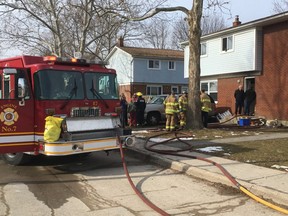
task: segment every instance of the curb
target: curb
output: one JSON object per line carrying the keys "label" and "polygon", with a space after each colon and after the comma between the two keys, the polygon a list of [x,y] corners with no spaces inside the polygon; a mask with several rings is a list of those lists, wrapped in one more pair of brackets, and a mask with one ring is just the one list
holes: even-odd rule
{"label": "curb", "polygon": [[[223,174],[215,173],[196,167],[177,161],[164,157],[160,154],[154,153],[155,152],[150,152],[144,149],[130,148],[125,149],[129,151],[125,153],[127,153],[134,157],[140,158],[143,160],[148,161],[166,168],[169,168],[173,170],[187,174],[188,176],[192,176],[201,179],[211,182],[218,183],[231,187],[238,188]],[[271,202],[284,206],[287,208],[288,198],[287,194],[276,190],[272,188],[269,188],[250,183],[251,182],[244,181],[240,179],[235,178],[240,184],[252,193],[259,197]]]}

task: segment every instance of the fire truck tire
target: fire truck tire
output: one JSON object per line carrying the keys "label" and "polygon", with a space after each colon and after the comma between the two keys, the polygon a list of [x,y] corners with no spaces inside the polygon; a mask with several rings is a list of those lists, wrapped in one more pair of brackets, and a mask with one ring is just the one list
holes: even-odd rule
{"label": "fire truck tire", "polygon": [[84,153],[73,155],[78,159],[84,159],[88,157],[89,155],[90,157],[91,152],[86,152],[88,153]]}
{"label": "fire truck tire", "polygon": [[17,166],[18,165],[24,164],[28,162],[31,158],[29,155],[22,153],[5,153],[7,154],[2,154],[1,156],[3,160],[4,161],[8,164]]}

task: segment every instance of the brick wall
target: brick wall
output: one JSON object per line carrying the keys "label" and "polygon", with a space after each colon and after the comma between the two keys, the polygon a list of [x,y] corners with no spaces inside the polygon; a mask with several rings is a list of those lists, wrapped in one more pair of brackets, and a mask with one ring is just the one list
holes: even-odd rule
{"label": "brick wall", "polygon": [[218,79],[218,102],[217,107],[224,107],[223,110],[228,109],[230,109],[234,114],[235,108],[235,104],[234,93],[237,88],[238,88],[239,84],[241,84],[243,85],[244,78],[242,77],[238,77],[234,78],[222,78]]}
{"label": "brick wall", "polygon": [[126,97],[126,100],[129,101],[130,101],[133,94],[138,92],[142,92],[143,95],[147,94],[146,93],[146,85],[134,84],[132,85],[120,85],[119,88],[119,94],[120,96],[123,92]]}
{"label": "brick wall", "polygon": [[120,96],[123,92],[126,97],[126,100],[129,101],[130,101],[131,88],[130,85],[123,85],[119,86],[119,94]]}
{"label": "brick wall", "polygon": [[264,42],[263,51],[263,75],[255,78],[256,84],[255,88],[257,95],[256,112],[264,116],[268,119],[288,120],[288,106],[287,102],[288,96],[288,51],[288,45],[287,41],[288,35],[288,21],[271,26],[268,26],[263,29],[263,44]]}
{"label": "brick wall", "polygon": [[[263,116],[268,119],[288,120],[288,103],[286,102],[288,99],[288,45],[287,41],[288,35],[288,21],[277,24],[274,24],[263,28],[263,68],[261,76],[255,76],[255,89],[257,96],[255,111],[255,116]],[[231,107],[233,114],[235,110],[235,101],[233,95],[239,84],[238,81],[242,84],[244,83],[244,77],[238,77],[234,78],[222,78],[218,79],[218,106],[223,107]]]}

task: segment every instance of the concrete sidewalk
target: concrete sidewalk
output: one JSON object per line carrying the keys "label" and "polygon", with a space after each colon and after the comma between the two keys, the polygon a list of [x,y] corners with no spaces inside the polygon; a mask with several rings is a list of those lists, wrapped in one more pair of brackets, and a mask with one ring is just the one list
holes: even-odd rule
{"label": "concrete sidewalk", "polygon": [[[255,195],[268,201],[272,201],[280,205],[284,205],[286,210],[288,207],[288,172],[277,170],[267,168],[225,159],[223,158],[185,151],[180,153],[209,159],[221,165],[243,186]],[[215,166],[209,163],[200,160],[155,153],[144,149],[145,140],[143,139],[136,138],[136,146],[129,149],[133,155],[145,159],[163,166],[177,171],[184,172],[188,175],[213,182],[221,183],[230,186],[234,186],[228,178]],[[288,133],[271,133],[255,136],[237,137],[211,140],[198,142],[200,145],[204,142],[214,145],[218,143],[229,143],[236,142],[273,139],[282,138],[288,138]],[[176,149],[174,146],[181,144],[173,141],[173,144],[157,146],[157,149]],[[197,145],[197,139],[191,143]]]}

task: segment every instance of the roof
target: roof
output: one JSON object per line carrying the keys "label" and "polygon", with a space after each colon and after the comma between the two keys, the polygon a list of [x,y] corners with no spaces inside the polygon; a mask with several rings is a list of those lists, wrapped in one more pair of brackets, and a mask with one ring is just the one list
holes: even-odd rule
{"label": "roof", "polygon": [[130,54],[131,56],[136,57],[141,57],[160,58],[179,59],[183,59],[184,61],[184,51],[175,50],[167,49],[163,49],[147,48],[129,47],[116,47]]}
{"label": "roof", "polygon": [[[262,27],[286,21],[288,21],[288,11],[285,12],[270,16],[259,19],[245,23],[235,27],[230,27],[226,29],[220,30],[220,31],[205,35],[204,34],[201,38],[202,41],[217,37],[234,32],[237,32],[242,31],[248,29],[259,27]],[[184,42],[182,42],[181,45],[186,46],[190,42],[186,41]]]}

